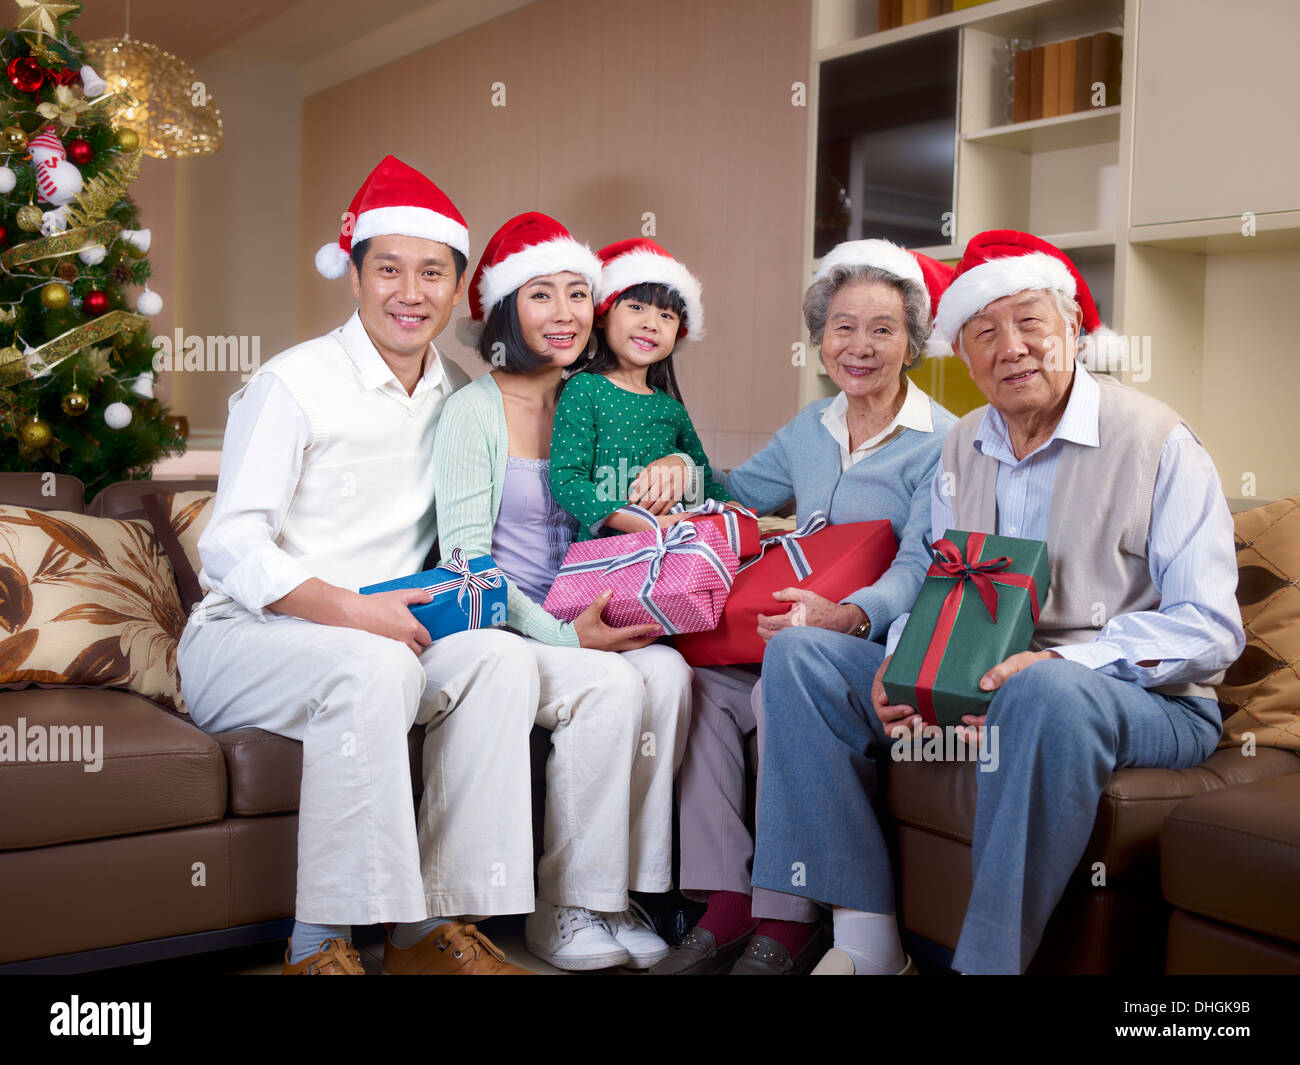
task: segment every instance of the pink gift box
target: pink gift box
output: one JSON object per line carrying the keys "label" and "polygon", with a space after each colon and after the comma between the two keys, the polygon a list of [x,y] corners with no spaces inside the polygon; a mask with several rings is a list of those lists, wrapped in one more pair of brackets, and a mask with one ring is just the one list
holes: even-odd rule
{"label": "pink gift box", "polygon": [[694,633],[715,627],[740,564],[723,533],[710,524],[681,522],[666,530],[656,529],[573,543],[542,607],[560,620],[571,621],[588,608],[600,593],[612,588],[613,594],[601,617],[611,627],[656,623],[668,633]]}

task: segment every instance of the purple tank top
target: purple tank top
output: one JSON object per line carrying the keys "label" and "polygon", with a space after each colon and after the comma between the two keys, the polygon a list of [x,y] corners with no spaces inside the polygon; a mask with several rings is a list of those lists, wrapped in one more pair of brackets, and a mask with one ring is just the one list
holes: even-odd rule
{"label": "purple tank top", "polygon": [[537,604],[543,602],[577,530],[577,521],[554,502],[550,491],[549,460],[508,457],[498,517],[493,530],[491,554],[497,565],[518,588]]}

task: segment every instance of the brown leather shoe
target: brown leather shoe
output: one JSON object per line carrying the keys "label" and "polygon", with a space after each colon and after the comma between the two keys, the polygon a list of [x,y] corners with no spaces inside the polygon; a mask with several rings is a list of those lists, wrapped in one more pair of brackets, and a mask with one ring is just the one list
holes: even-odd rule
{"label": "brown leather shoe", "polygon": [[336,939],[323,942],[319,951],[298,963],[290,963],[290,950],[285,952],[285,965],[280,975],[365,975],[360,955],[350,940]]}
{"label": "brown leather shoe", "polygon": [[383,973],[393,975],[536,975],[529,971],[506,962],[504,955],[475,925],[461,921],[453,921],[438,927],[430,934],[410,948],[400,948],[394,945],[390,936],[386,935],[383,962]]}
{"label": "brown leather shoe", "polygon": [[780,943],[764,935],[754,935],[744,953],[730,971],[730,975],[805,975],[826,950],[826,933],[824,927],[819,927],[801,951],[792,958],[788,950]]}
{"label": "brown leather shoe", "polygon": [[684,937],[679,947],[649,969],[649,975],[710,975],[726,971],[741,955],[750,936],[749,932],[720,946],[711,932],[697,926]]}

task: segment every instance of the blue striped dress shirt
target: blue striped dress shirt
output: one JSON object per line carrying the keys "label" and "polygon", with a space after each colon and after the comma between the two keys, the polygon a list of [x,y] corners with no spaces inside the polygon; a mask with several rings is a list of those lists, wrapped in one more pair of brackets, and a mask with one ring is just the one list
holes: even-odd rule
{"label": "blue striped dress shirt", "polygon": [[[1154,491],[1147,554],[1151,578],[1162,599],[1158,608],[1111,618],[1091,641],[1052,648],[1064,658],[1145,687],[1203,681],[1236,661],[1246,643],[1236,596],[1237,577],[1233,524],[1212,459],[1183,423],[1173,428],[1163,446]],[[1086,369],[1078,366],[1068,404],[1051,438],[1023,459],[1015,458],[1005,421],[993,407],[987,407],[973,445],[999,463],[996,485],[997,534],[1045,541],[1055,475],[1065,444],[1099,447],[1099,388]],[[940,538],[952,525],[952,510],[943,489],[946,484],[941,461],[931,486],[931,538]],[[908,615],[903,615],[891,626],[886,649],[892,654]]]}

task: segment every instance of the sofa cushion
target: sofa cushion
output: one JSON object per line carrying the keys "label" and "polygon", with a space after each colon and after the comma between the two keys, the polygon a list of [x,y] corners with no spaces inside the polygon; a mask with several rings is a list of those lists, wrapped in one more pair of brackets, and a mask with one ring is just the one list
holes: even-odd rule
{"label": "sofa cushion", "polygon": [[[185,719],[133,694],[113,691],[33,690],[5,693],[0,710],[0,806],[8,815],[0,819],[0,849],[27,848],[204,823],[222,818],[226,808],[226,772],[219,744]],[[35,760],[37,750],[48,759],[57,741],[61,755],[80,754],[82,760]],[[16,740],[21,727],[26,740]]]}
{"label": "sofa cushion", "polygon": [[[1261,748],[1250,758],[1238,750],[1219,750],[1198,767],[1182,770],[1152,769],[1120,769],[1111,776],[1102,796],[1091,837],[1080,863],[1080,870],[1088,872],[1096,861],[1104,863],[1107,878],[1154,873],[1161,822],[1183,799],[1227,786],[1287,774],[1300,774],[1300,758],[1288,751]],[[894,820],[969,845],[972,840],[978,771],[974,762],[899,763],[888,766],[888,806]]]}
{"label": "sofa cushion", "polygon": [[0,684],[65,684],[128,688],[171,709],[184,710],[176,664],[177,643],[185,624],[173,572],[147,522],[104,519],[65,512],[44,512],[24,507],[0,506]]}
{"label": "sofa cushion", "polygon": [[1223,922],[1300,945],[1300,777],[1297,773],[1223,789],[1182,802],[1166,819],[1160,837],[1161,878],[1165,896],[1174,906]]}
{"label": "sofa cushion", "polygon": [[57,510],[79,513],[85,513],[84,495],[85,491],[84,485],[78,478],[63,474],[28,472],[0,472],[0,504],[14,505],[46,510]]}
{"label": "sofa cushion", "polygon": [[1247,639],[1246,649],[1218,687],[1218,697],[1226,715],[1221,746],[1239,746],[1249,733],[1257,744],[1300,750],[1300,533],[1300,496],[1236,514],[1235,523],[1239,578],[1237,594]]}
{"label": "sofa cushion", "polygon": [[174,570],[183,607],[187,616],[204,595],[198,579],[202,566],[198,550],[198,542],[212,515],[215,491],[188,491],[184,492],[161,492],[143,496],[141,502],[147,517]]}

